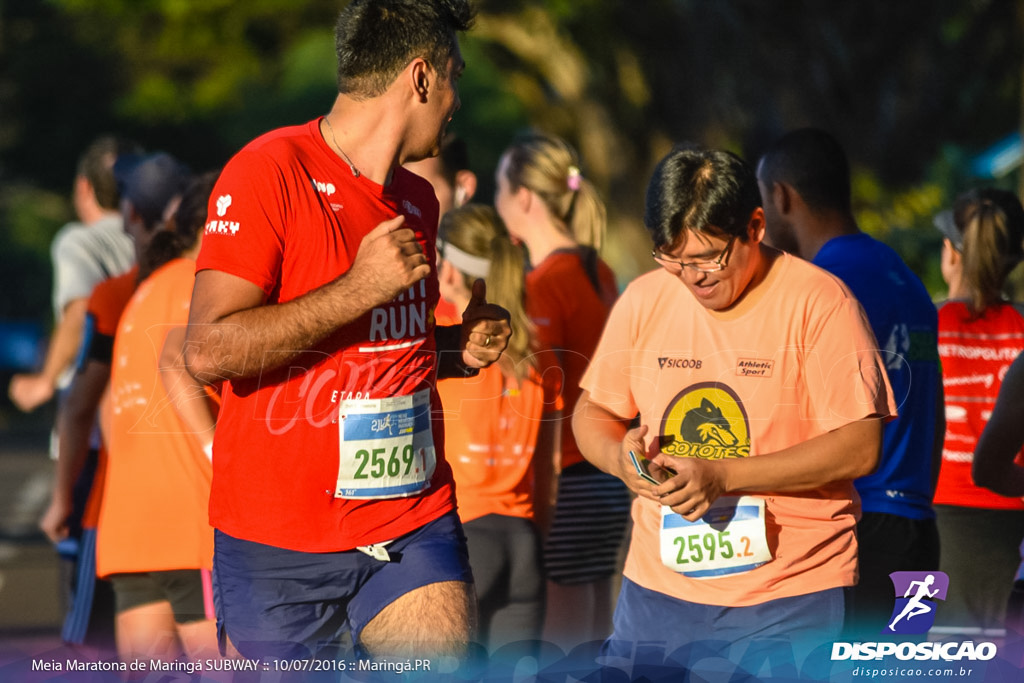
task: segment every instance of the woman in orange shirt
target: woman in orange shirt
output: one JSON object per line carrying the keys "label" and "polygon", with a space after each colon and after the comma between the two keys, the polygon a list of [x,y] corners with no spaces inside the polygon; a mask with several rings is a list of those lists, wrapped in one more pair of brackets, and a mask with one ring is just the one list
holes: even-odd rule
{"label": "woman in orange shirt", "polygon": [[[196,180],[184,193],[173,227],[150,242],[142,267],[153,267],[152,274],[140,284],[121,317],[115,340],[110,386],[109,452],[97,542],[97,575],[110,579],[115,589],[117,651],[122,660],[153,659],[172,661],[184,653],[193,659],[218,656],[209,575],[212,564],[213,532],[206,519],[212,466],[203,445],[212,435],[195,435],[196,428],[178,414],[174,391],[168,392],[161,375],[161,359],[168,332],[186,324],[197,253],[215,175],[210,173]],[[208,424],[212,426],[212,410],[205,394],[193,395],[190,406],[206,412]]]}
{"label": "woman in orange shirt", "polygon": [[[564,416],[571,416],[580,395],[579,383],[592,356],[617,292],[613,271],[597,256],[605,231],[606,211],[594,187],[582,174],[577,153],[568,143],[554,136],[534,133],[515,139],[501,157],[497,173],[495,205],[513,238],[528,247],[530,269],[526,276],[527,310],[542,343],[557,352],[563,372]],[[551,530],[544,547],[544,562],[548,580],[548,602],[545,638],[567,647],[607,636],[611,631],[612,581],[629,516],[630,496],[625,484],[583,460],[567,419],[562,426],[558,495]]]}
{"label": "woman in orange shirt", "polygon": [[438,244],[440,293],[458,312],[465,309],[474,293],[475,280],[485,281],[487,299],[509,310],[513,335],[501,359],[474,377],[442,380],[438,386],[445,412],[445,449],[456,483],[459,514],[465,530],[480,609],[480,640],[492,650],[506,643],[540,638],[544,612],[544,582],[540,552],[540,530],[545,526],[553,490],[554,461],[558,432],[560,375],[553,353],[540,350],[524,307],[523,252],[513,244],[496,213],[487,206],[470,205],[447,212],[440,222]]}

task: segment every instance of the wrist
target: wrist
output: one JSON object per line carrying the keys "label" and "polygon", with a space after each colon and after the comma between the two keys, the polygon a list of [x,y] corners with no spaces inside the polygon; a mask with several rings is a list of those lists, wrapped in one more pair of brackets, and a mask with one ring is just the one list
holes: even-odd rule
{"label": "wrist", "polygon": [[723,493],[728,492],[733,490],[733,484],[731,474],[733,474],[728,462],[723,459],[718,461],[708,461]]}
{"label": "wrist", "polygon": [[55,368],[45,365],[36,376],[36,380],[51,390],[55,390],[57,386],[61,372],[60,368]]}
{"label": "wrist", "polygon": [[[623,442],[611,442],[606,451],[605,462],[608,472],[621,480],[625,481],[632,468],[628,453],[629,449]],[[637,453],[638,457],[643,454]]]}

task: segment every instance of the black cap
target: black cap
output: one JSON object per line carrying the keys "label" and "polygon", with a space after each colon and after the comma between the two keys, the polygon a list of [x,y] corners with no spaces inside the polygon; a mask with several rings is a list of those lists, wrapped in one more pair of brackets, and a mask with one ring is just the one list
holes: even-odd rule
{"label": "black cap", "polygon": [[156,153],[149,155],[130,154],[119,156],[114,164],[113,169],[121,197],[129,200],[148,226],[152,226],[161,220],[168,204],[177,196],[181,195],[190,179],[191,175],[189,168],[167,153]]}
{"label": "black cap", "polygon": [[950,240],[954,248],[958,251],[963,251],[963,237],[956,225],[953,210],[949,209],[936,214],[933,219],[933,224],[942,234],[946,238]]}

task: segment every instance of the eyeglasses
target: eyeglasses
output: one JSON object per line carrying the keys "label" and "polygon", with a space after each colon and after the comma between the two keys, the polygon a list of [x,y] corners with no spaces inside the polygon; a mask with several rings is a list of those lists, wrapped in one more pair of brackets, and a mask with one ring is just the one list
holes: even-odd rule
{"label": "eyeglasses", "polygon": [[728,264],[728,260],[736,236],[732,236],[723,250],[716,259],[704,261],[683,262],[668,258],[656,249],[652,250],[652,258],[674,275],[682,274],[684,267],[703,273],[710,273],[722,271]]}

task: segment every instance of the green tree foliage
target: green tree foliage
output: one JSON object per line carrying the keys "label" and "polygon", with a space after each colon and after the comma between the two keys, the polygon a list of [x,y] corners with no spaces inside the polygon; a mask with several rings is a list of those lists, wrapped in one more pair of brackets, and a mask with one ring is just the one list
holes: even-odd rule
{"label": "green tree foliage", "polygon": [[[497,155],[515,130],[530,124],[565,136],[582,151],[585,173],[600,186],[610,206],[613,230],[606,253],[624,281],[651,265],[639,219],[650,169],[674,142],[688,141],[730,148],[752,159],[769,140],[788,129],[808,124],[828,128],[844,143],[857,170],[856,204],[865,228],[896,245],[934,290],[935,239],[930,215],[973,181],[963,173],[965,159],[1017,127],[1020,121],[1022,45],[1017,3],[1004,0],[917,0],[844,3],[785,0],[775,2],[676,0],[480,0],[478,26],[462,44],[469,66],[463,81],[463,107],[452,125],[469,141],[486,200]],[[97,133],[111,131],[132,136],[151,149],[169,149],[198,169],[219,166],[247,140],[272,127],[305,121],[328,109],[334,94],[333,22],[343,2],[327,0],[0,0],[0,230],[9,230],[9,206],[20,205],[18,223],[49,239],[55,225],[23,201],[11,199],[12,188],[33,186],[66,196],[76,156]],[[48,289],[49,272],[42,272],[25,287]]]}
{"label": "green tree foliage", "polygon": [[[950,149],[978,151],[1018,127],[1022,54],[1016,3],[992,0],[964,3],[955,0],[837,3],[806,0],[703,2],[696,0],[647,0],[643,3],[543,0],[508,2],[488,1],[478,34],[492,45],[491,58],[501,66],[507,84],[526,105],[531,120],[570,138],[581,148],[591,174],[608,192],[619,230],[632,234],[649,170],[674,142],[688,141],[733,149],[753,161],[771,139],[792,128],[813,124],[833,132],[844,144],[863,181],[854,189],[877,187],[873,197],[856,196],[870,230],[914,255],[911,260],[934,288],[938,287],[922,254],[936,247],[930,216],[974,179],[946,173]],[[626,239],[617,243],[641,264],[644,240]]]}

